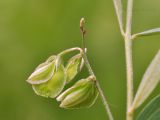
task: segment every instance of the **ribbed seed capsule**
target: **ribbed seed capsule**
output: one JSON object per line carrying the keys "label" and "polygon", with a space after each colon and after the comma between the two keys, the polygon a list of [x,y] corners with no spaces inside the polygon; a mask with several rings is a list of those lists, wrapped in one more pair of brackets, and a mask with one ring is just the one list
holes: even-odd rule
{"label": "ribbed seed capsule", "polygon": [[51,56],[43,63],[39,65],[36,69],[31,75],[27,81],[28,82],[31,84],[32,84],[33,89],[37,95],[39,95],[45,97],[49,97],[53,98],[57,96],[63,89],[66,82],[66,73],[64,67],[61,63],[61,58],[58,56]]}
{"label": "ribbed seed capsule", "polygon": [[74,80],[74,78],[77,74],[82,68],[84,63],[83,60],[82,56],[83,55],[79,54],[74,56],[68,61],[68,63],[66,67],[67,81],[68,82],[70,82],[73,78]]}
{"label": "ribbed seed capsule", "polygon": [[45,82],[46,83],[32,85],[33,89],[37,95],[39,95],[45,97],[55,98],[63,89],[65,85],[66,81],[66,77],[64,67],[61,65],[60,65],[57,70],[49,81]]}
{"label": "ribbed seed capsule", "polygon": [[35,70],[30,76],[27,81],[28,83],[33,84],[38,84],[46,82],[53,76],[55,67],[55,62],[56,56],[52,56],[48,59],[47,60],[47,61],[39,65]]}
{"label": "ribbed seed capsule", "polygon": [[83,79],[79,81],[74,85],[70,88],[65,91],[60,95],[58,96],[57,101],[61,101],[60,107],[69,109],[80,108],[87,107],[87,108],[92,106],[95,102],[98,95],[98,93],[97,89],[95,85],[95,81],[94,81],[92,76],[89,77],[85,79]]}

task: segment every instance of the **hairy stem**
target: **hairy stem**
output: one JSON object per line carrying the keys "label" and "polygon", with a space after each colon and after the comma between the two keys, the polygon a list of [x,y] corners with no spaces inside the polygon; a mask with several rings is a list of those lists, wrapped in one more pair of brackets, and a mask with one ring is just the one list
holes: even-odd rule
{"label": "hairy stem", "polygon": [[134,88],[133,83],[133,70],[132,55],[132,39],[131,35],[132,37],[131,33],[132,21],[132,14],[133,4],[133,0],[128,0],[127,9],[127,14],[126,27],[125,42],[125,49],[126,59],[127,75],[127,104],[126,119],[129,120],[133,120],[133,114],[134,110],[130,115],[128,112],[132,104],[133,100],[133,93],[134,95],[133,86]]}
{"label": "hairy stem", "polygon": [[120,29],[121,34],[124,36],[125,34],[123,27],[123,12],[122,7],[121,0],[113,0],[115,11],[117,16]]}
{"label": "hairy stem", "polygon": [[133,98],[133,71],[132,56],[132,42],[130,38],[126,38],[125,41],[125,48],[126,60],[127,74],[127,107],[126,116],[126,120],[133,120],[133,111],[132,114],[128,114],[128,112],[132,104]]}
{"label": "hairy stem", "polygon": [[96,82],[96,86],[98,90],[102,101],[105,108],[107,115],[108,113],[109,120],[114,120],[114,118],[113,117],[110,109],[106,98],[103,91],[100,86],[99,82],[96,77],[94,73],[88,60],[88,58],[85,51],[85,45],[84,38],[84,34],[82,34],[82,49],[83,51],[82,56],[84,60],[86,66],[88,70],[90,75],[91,75],[95,78]]}

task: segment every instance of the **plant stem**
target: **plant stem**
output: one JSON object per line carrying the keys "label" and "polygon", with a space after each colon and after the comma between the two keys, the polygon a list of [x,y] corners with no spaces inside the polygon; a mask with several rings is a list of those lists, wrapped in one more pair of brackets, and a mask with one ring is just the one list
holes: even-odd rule
{"label": "plant stem", "polygon": [[127,16],[126,20],[127,18],[126,23],[126,33],[128,37],[130,35],[131,37],[131,33],[132,21],[132,14],[133,4],[133,0],[128,0],[127,9]]}
{"label": "plant stem", "polygon": [[120,31],[123,37],[125,34],[123,27],[123,19],[122,15],[123,17],[123,12],[122,7],[121,0],[113,0],[115,11],[117,16],[120,29]]}
{"label": "plant stem", "polygon": [[82,49],[78,47],[74,47],[74,48],[67,49],[63,51],[60,53],[59,52],[59,56],[63,56],[65,54],[75,51],[80,51],[81,54],[82,50]]}
{"label": "plant stem", "polygon": [[133,72],[132,57],[132,43],[131,39],[126,38],[125,41],[125,48],[126,60],[127,74],[127,107],[126,116],[126,120],[133,120],[133,111],[132,114],[128,114],[128,112],[132,104],[133,98]]}
{"label": "plant stem", "polygon": [[132,14],[133,4],[133,0],[128,0],[127,9],[127,14],[126,27],[125,42],[125,49],[126,59],[127,75],[127,107],[126,116],[126,120],[133,120],[133,115],[134,111],[130,114],[128,113],[133,101],[133,92],[134,94],[133,87],[133,70],[132,55],[132,39],[131,35],[132,37],[131,33],[132,21]]}
{"label": "plant stem", "polygon": [[114,120],[114,119],[111,112],[106,98],[103,91],[100,86],[99,82],[96,77],[94,73],[88,60],[88,58],[85,51],[85,44],[84,39],[84,35],[82,32],[82,51],[83,49],[82,56],[83,58],[86,66],[88,70],[90,75],[91,75],[95,78],[96,82],[95,81],[96,85],[96,86],[98,90],[102,101],[105,108],[107,115],[108,113],[109,120]]}

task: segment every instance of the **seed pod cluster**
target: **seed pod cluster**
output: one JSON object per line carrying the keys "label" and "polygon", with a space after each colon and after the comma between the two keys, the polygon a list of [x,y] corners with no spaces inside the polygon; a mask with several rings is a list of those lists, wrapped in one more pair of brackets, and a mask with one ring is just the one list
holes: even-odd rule
{"label": "seed pod cluster", "polygon": [[61,102],[60,107],[68,109],[81,108],[85,107],[89,107],[93,105],[98,95],[98,92],[96,87],[94,77],[90,76],[84,79],[82,79],[77,82],[71,87],[66,90],[62,93],[61,93],[67,83],[74,79],[76,75],[80,72],[83,66],[84,62],[81,54],[77,54],[68,60],[67,65],[62,64],[62,56],[58,55],[54,55],[50,57],[43,63],[39,65],[29,77],[27,81],[27,82],[31,84],[34,91],[37,95],[44,97],[54,98],[57,97],[57,101]]}

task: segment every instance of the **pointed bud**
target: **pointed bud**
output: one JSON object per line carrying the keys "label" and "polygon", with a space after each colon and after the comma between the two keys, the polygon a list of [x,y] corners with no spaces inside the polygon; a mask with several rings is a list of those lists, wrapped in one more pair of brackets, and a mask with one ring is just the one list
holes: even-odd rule
{"label": "pointed bud", "polygon": [[73,78],[74,80],[74,78],[77,74],[82,68],[84,64],[84,62],[81,54],[80,54],[73,56],[68,62],[68,63],[66,67],[67,81],[68,82],[70,82]]}
{"label": "pointed bud", "polygon": [[80,29],[83,34],[83,36],[86,32],[86,31],[84,27],[85,23],[85,19],[83,18],[81,18],[80,23]]}
{"label": "pointed bud", "polygon": [[55,61],[56,57],[55,56],[51,56],[48,60],[47,58],[47,61],[39,65],[35,70],[30,76],[27,81],[28,83],[33,84],[38,84],[46,82],[53,76],[55,67]]}
{"label": "pointed bud", "polygon": [[57,101],[61,101],[60,107],[69,109],[80,108],[86,107],[88,108],[92,106],[95,102],[98,96],[98,92],[96,86],[95,87],[95,82],[92,76],[89,77],[85,79],[83,79],[79,81],[74,85],[70,88],[65,91],[60,95],[58,96]]}
{"label": "pointed bud", "polygon": [[85,19],[83,18],[81,18],[80,23],[80,28],[83,28],[85,24]]}
{"label": "pointed bud", "polygon": [[64,67],[61,65],[60,65],[57,70],[57,72],[56,70],[53,76],[52,76],[50,80],[44,83],[32,85],[33,89],[37,95],[39,95],[45,97],[55,98],[63,89],[66,82],[66,77]]}

